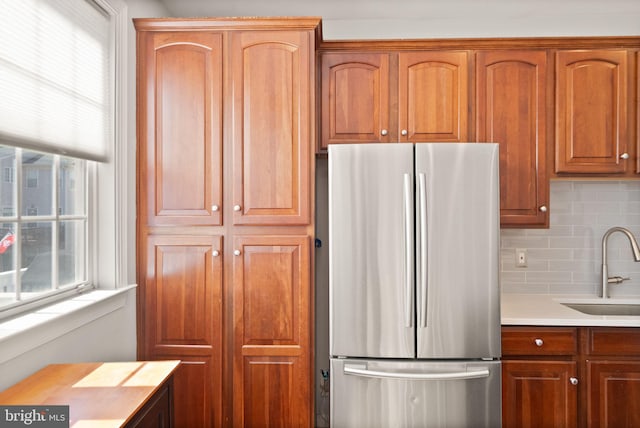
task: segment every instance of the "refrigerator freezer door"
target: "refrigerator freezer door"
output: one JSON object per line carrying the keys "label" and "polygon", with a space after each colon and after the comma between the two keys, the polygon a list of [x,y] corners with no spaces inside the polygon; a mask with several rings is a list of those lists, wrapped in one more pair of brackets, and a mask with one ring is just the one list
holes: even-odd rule
{"label": "refrigerator freezer door", "polygon": [[399,427],[446,428],[501,427],[501,394],[500,361],[448,362],[390,361],[331,359],[331,426],[343,428],[357,427],[380,428]]}
{"label": "refrigerator freezer door", "polygon": [[339,356],[382,358],[415,358],[414,285],[414,261],[413,144],[358,144],[354,145],[330,145],[329,150],[329,210],[330,272],[329,276],[330,296],[330,355]]}
{"label": "refrigerator freezer door", "polygon": [[499,270],[499,210],[498,145],[491,143],[416,144],[417,210],[416,214],[418,275],[416,288],[418,317],[417,342],[417,357],[434,359],[455,358],[499,358],[501,353],[500,345]]}

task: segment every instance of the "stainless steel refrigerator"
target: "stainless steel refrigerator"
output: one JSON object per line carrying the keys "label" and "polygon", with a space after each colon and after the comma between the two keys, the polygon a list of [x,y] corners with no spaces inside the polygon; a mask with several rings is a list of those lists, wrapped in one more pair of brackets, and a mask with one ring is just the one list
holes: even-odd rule
{"label": "stainless steel refrigerator", "polygon": [[501,404],[499,252],[499,210],[498,145],[493,143],[338,144],[329,146],[330,372],[330,415],[332,427],[421,427],[501,427]]}

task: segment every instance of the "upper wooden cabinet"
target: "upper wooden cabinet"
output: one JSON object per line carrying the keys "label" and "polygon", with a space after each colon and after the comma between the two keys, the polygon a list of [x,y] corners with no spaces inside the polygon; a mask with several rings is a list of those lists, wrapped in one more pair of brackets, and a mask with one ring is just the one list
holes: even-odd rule
{"label": "upper wooden cabinet", "polygon": [[326,150],[330,143],[389,142],[389,55],[380,53],[352,53],[342,54],[328,53],[321,56],[321,113],[322,149]]}
{"label": "upper wooden cabinet", "polygon": [[139,180],[140,191],[144,196],[140,208],[141,221],[150,225],[220,225],[222,221],[222,120],[223,34],[214,32],[198,33],[176,31],[172,32],[146,33],[140,38],[140,59],[138,63],[139,86],[146,88],[138,94],[138,132],[140,144],[138,152]]}
{"label": "upper wooden cabinet", "polygon": [[629,109],[633,106],[629,104],[633,97],[629,83],[629,75],[633,73],[632,58],[628,50],[606,50],[577,50],[557,51],[556,56],[556,140],[555,173],[622,174],[633,170],[636,150],[630,139],[633,134],[630,125]]}
{"label": "upper wooden cabinet", "polygon": [[427,51],[423,52],[398,53],[398,78],[399,140],[414,142],[440,141],[445,142],[457,142],[468,141],[468,91],[469,85],[468,52]]}
{"label": "upper wooden cabinet", "polygon": [[410,142],[443,141],[465,141],[468,137],[468,99],[469,76],[467,51],[422,51],[391,53],[387,52],[323,53],[321,57],[321,79],[322,128],[321,149],[326,151],[328,144],[343,143]]}
{"label": "upper wooden cabinet", "polygon": [[[187,31],[151,32],[141,36],[145,59],[139,62],[139,74],[147,91],[141,91],[139,100],[140,176],[141,191],[146,197],[141,212],[149,225],[222,225],[224,211],[237,225],[295,224],[302,225],[310,223],[311,197],[309,190],[312,171],[311,165],[315,127],[313,96],[314,32],[286,31],[191,32]],[[222,157],[223,129],[232,141],[232,197],[224,194]],[[223,103],[223,66],[228,70],[229,95]],[[223,55],[223,39],[231,42]]]}
{"label": "upper wooden cabinet", "polygon": [[500,146],[500,191],[501,227],[548,226],[548,203],[549,187],[547,165],[548,104],[551,100],[549,86],[547,52],[539,50],[502,50],[498,51],[481,51],[477,53],[476,141],[497,142]]}
{"label": "upper wooden cabinet", "polygon": [[314,85],[313,80],[313,32],[288,31],[256,32],[246,31],[231,34],[231,59],[230,66],[231,92],[233,99],[231,128],[233,133],[233,224],[309,224],[310,212],[312,195],[309,189],[311,181],[312,141],[315,120],[312,105]]}

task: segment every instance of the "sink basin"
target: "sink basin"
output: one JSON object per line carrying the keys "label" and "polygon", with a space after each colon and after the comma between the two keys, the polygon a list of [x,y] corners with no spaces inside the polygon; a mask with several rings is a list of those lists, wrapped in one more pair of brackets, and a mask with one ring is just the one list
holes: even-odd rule
{"label": "sink basin", "polygon": [[606,316],[640,316],[640,303],[565,303],[561,303],[565,306],[583,313],[591,315]]}

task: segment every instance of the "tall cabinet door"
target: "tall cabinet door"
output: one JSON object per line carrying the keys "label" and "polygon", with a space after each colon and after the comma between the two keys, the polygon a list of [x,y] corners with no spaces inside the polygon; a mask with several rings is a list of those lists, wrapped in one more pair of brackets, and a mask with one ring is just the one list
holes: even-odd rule
{"label": "tall cabinet door", "polygon": [[426,52],[398,53],[398,78],[399,140],[414,142],[436,141],[457,142],[466,141],[468,137],[468,79],[468,52]]}
{"label": "tall cabinet door", "polygon": [[555,170],[559,173],[623,173],[632,168],[631,162],[628,122],[628,102],[630,95],[628,89],[628,50],[581,50],[579,51],[558,51],[556,58],[557,75],[556,148]]}
{"label": "tall cabinet door", "polygon": [[311,396],[310,359],[311,343],[309,311],[311,307],[310,272],[310,238],[306,236],[236,236],[233,243],[234,253],[233,259],[234,351],[233,368],[234,380],[233,389],[234,427],[303,427],[312,426],[309,400]]}
{"label": "tall cabinet door", "polygon": [[139,62],[139,84],[147,89],[139,92],[138,118],[139,142],[139,170],[141,199],[145,202],[140,208],[141,221],[145,221],[148,225],[221,225],[222,218],[222,34],[213,32],[202,33],[184,32],[145,32],[140,35],[139,47],[144,56]]}
{"label": "tall cabinet door", "polygon": [[500,151],[500,190],[501,226],[548,226],[548,200],[549,190],[547,166],[547,129],[548,115],[547,106],[552,101],[548,95],[547,78],[548,74],[547,55],[545,51],[483,51],[477,53],[477,100],[476,135],[477,141],[498,142]]}
{"label": "tall cabinet door", "polygon": [[222,426],[222,259],[222,236],[183,236],[151,235],[147,237],[146,268],[146,281],[142,297],[146,359],[179,359],[184,361],[176,372],[174,382],[175,412],[176,426],[188,427],[195,426],[203,427]]}
{"label": "tall cabinet door", "polygon": [[388,142],[398,138],[391,129],[389,105],[390,90],[389,73],[389,53],[348,53],[327,53],[322,55],[321,74],[321,109],[322,137],[321,148],[326,150],[329,144],[342,143]]}
{"label": "tall cabinet door", "polygon": [[263,32],[242,32],[231,34],[231,73],[233,104],[232,128],[233,132],[233,223],[237,225],[304,225],[310,223],[311,195],[308,191],[313,173],[310,141],[314,134],[314,121],[312,104],[314,91],[312,65],[313,57],[313,33],[300,31],[267,31]]}

